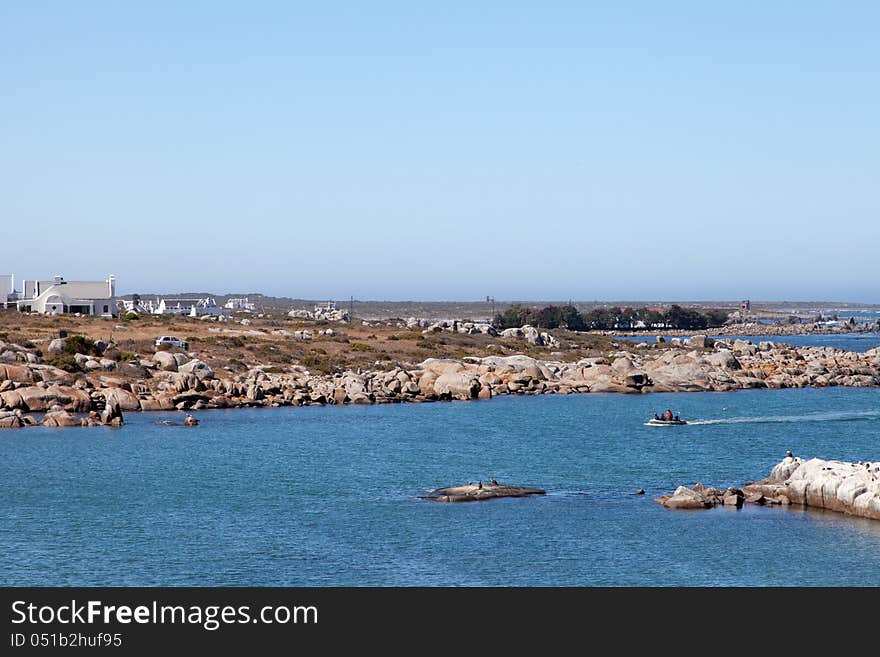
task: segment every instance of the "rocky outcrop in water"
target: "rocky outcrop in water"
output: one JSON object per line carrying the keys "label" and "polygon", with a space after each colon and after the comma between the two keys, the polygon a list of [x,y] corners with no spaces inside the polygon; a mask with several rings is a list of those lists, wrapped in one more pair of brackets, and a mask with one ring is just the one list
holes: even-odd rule
{"label": "rocky outcrop in water", "polygon": [[705,509],[720,505],[736,508],[742,507],[746,495],[741,489],[733,488],[722,489],[711,487],[706,487],[700,482],[691,487],[679,486],[672,495],[661,496],[656,501],[666,507],[672,509]]}
{"label": "rocky outcrop in water", "polygon": [[522,497],[547,494],[544,490],[518,486],[494,483],[485,484],[481,483],[446,487],[432,490],[420,498],[437,502],[469,502],[508,497]]}
{"label": "rocky outcrop in water", "polygon": [[880,463],[831,461],[814,458],[806,461],[798,457],[788,456],[773,468],[769,477],[763,480],[747,484],[740,489],[729,488],[723,494],[718,488],[706,488],[701,483],[689,488],[681,486],[671,495],[662,496],[655,501],[670,509],[700,509],[711,508],[720,504],[725,505],[740,506],[744,503],[763,505],[798,505],[829,510],[861,517],[880,520]]}
{"label": "rocky outcrop in water", "polygon": [[814,458],[806,461],[796,458],[788,457],[774,467],[769,478],[748,485],[744,489],[754,496],[786,498],[793,504],[825,509],[862,517],[880,520],[880,462],[859,462],[855,463]]}

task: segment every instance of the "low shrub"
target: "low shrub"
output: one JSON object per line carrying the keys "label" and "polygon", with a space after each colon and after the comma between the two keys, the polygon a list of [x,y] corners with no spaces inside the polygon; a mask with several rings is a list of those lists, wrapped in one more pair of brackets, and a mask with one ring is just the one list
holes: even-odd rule
{"label": "low shrub", "polygon": [[89,338],[79,335],[73,335],[66,338],[64,348],[65,354],[73,355],[78,353],[88,355],[98,356],[99,352],[94,341]]}
{"label": "low shrub", "polygon": [[46,364],[72,373],[82,371],[79,365],[75,360],[74,355],[69,353],[63,353],[46,361]]}

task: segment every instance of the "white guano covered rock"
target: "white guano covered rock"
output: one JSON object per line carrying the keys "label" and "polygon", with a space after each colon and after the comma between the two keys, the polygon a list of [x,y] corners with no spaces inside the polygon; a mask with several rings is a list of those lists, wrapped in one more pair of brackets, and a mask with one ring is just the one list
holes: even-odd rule
{"label": "white guano covered rock", "polygon": [[791,503],[834,511],[867,518],[880,520],[880,463],[871,461],[855,463],[814,458],[806,461],[795,457],[787,457],[774,467],[769,478],[744,487],[750,495],[781,499]]}

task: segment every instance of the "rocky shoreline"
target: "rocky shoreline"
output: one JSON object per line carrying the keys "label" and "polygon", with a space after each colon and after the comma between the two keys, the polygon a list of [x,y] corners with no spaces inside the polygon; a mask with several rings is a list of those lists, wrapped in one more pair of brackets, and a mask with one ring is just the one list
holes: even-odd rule
{"label": "rocky shoreline", "polygon": [[[0,427],[28,426],[24,414],[58,411],[73,413],[100,413],[109,407],[124,412],[226,408],[389,403],[487,399],[505,395],[727,391],[755,388],[782,388],[842,386],[880,387],[880,347],[860,354],[824,347],[792,347],[766,342],[755,345],[745,340],[723,341],[703,335],[690,337],[684,344],[612,352],[574,362],[535,358],[524,355],[428,359],[416,364],[371,371],[348,371],[331,374],[316,373],[299,364],[284,369],[255,367],[244,373],[216,372],[193,353],[158,351],[149,357],[121,358],[111,345],[102,345],[102,356],[75,354],[74,359],[81,371],[69,372],[45,363],[35,348],[0,342]],[[50,343],[50,353],[64,346]]]}
{"label": "rocky shoreline", "polygon": [[792,456],[788,456],[773,468],[768,478],[736,488],[721,489],[697,484],[692,487],[679,486],[672,495],[662,496],[655,501],[670,509],[705,509],[720,505],[739,508],[745,503],[764,505],[797,505],[828,510],[869,519],[880,520],[880,462],[861,462],[855,463],[817,459],[806,460]]}

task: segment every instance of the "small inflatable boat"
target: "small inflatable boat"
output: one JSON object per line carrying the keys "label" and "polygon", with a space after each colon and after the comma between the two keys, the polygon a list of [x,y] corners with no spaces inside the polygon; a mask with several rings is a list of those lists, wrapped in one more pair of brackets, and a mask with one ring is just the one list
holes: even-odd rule
{"label": "small inflatable boat", "polygon": [[687,425],[687,421],[679,419],[667,420],[652,418],[644,424],[647,426],[680,426]]}

